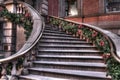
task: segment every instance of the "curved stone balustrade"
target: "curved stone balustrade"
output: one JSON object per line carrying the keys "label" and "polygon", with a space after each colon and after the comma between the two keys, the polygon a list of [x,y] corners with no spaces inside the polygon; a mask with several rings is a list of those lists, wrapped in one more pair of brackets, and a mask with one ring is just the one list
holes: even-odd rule
{"label": "curved stone balustrade", "polygon": [[[69,31],[70,30],[66,27],[69,26],[73,26],[77,28],[78,30],[80,26],[81,28],[82,26],[82,30],[85,31],[86,28],[86,31],[88,30],[88,32],[87,37],[85,34],[87,33],[85,32],[83,34],[82,32],[82,37],[85,37],[89,38],[93,44],[94,42],[94,40],[98,38],[95,37],[92,41],[92,37],[91,39],[93,32],[97,32],[97,36],[99,32],[99,40],[101,38],[102,39],[103,37],[103,41],[104,39],[107,43],[107,45],[103,45],[106,44],[101,42],[101,47],[104,47],[101,49],[106,49],[102,51],[105,53],[111,53],[114,58],[119,62],[120,62],[120,37],[117,35],[109,31],[104,30],[98,27],[83,23],[80,23],[69,20],[67,20],[60,18],[52,16],[48,16],[47,18],[49,23],[51,23],[54,27],[56,25],[60,27],[58,28],[63,28],[65,25],[65,29]],[[106,48],[107,46],[108,50]],[[110,47],[110,51],[109,49]]]}
{"label": "curved stone balustrade", "polygon": [[[23,2],[17,2],[17,4],[20,4],[24,6],[24,8],[26,8],[30,13],[32,17],[33,23],[33,28],[32,32],[30,36],[21,49],[16,53],[6,58],[2,59],[0,59],[0,61],[2,68],[2,74],[1,72],[2,76],[1,79],[4,80],[8,80],[8,76],[6,75],[11,75],[11,76],[10,80],[16,80],[17,76],[16,78],[16,75],[19,75],[23,70],[24,74],[27,74],[27,69],[24,69],[27,67],[32,65],[33,64],[29,62],[32,60],[33,60],[36,52],[35,51],[36,48],[35,47],[36,44],[42,35],[43,30],[44,28],[44,24],[42,18],[39,13],[28,4]],[[5,5],[12,4],[14,3],[11,1],[9,1],[5,3]],[[11,72],[7,72],[8,65],[9,66],[11,66],[10,71]],[[18,63],[22,61],[21,65]],[[7,74],[8,73],[10,74]]]}

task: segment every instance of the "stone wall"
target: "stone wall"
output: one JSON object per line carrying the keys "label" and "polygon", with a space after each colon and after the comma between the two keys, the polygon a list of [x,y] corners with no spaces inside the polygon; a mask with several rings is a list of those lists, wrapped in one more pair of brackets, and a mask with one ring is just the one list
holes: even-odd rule
{"label": "stone wall", "polygon": [[59,4],[58,6],[59,2],[58,0],[48,0],[48,15],[57,16],[58,16],[59,12],[58,14],[59,10],[58,12],[59,8],[58,9]]}

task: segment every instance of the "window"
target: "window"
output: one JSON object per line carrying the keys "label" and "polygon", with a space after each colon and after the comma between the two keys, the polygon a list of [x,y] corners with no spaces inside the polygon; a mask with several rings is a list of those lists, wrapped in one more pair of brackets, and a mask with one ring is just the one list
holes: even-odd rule
{"label": "window", "polygon": [[66,9],[65,7],[66,11],[66,16],[74,16],[78,15],[77,4],[77,0],[67,0],[65,1]]}
{"label": "window", "polygon": [[106,0],[106,12],[116,12],[120,11],[120,0]]}
{"label": "window", "polygon": [[6,51],[10,51],[11,50],[11,46],[9,45],[4,45],[4,49],[2,50]]}

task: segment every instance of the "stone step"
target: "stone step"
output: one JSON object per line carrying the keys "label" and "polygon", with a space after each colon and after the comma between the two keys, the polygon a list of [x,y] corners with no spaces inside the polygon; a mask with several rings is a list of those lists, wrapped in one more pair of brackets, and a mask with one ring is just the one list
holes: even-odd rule
{"label": "stone step", "polygon": [[69,46],[69,44],[67,45],[63,44],[65,45],[59,44],[60,45],[56,44],[39,44],[39,48],[40,46],[39,50],[44,49],[49,49],[47,50],[53,49],[60,50],[58,49],[69,50],[87,50],[85,49],[92,50],[97,50],[97,48],[92,46],[86,45],[81,44],[83,45],[74,45],[70,44]]}
{"label": "stone step", "polygon": [[4,58],[4,54],[2,54],[3,52],[0,54],[0,59]]}
{"label": "stone step", "polygon": [[53,39],[45,39],[41,38],[40,41],[41,42],[49,43],[47,42],[52,43],[70,43],[68,44],[73,43],[79,44],[82,43],[88,43],[84,40],[74,40],[76,41],[72,40],[66,40],[68,39],[64,40],[61,40],[57,39],[59,40]]}
{"label": "stone step", "polygon": [[47,33],[49,32],[45,33],[44,31],[43,35],[50,36],[57,36],[61,37],[59,36],[66,37],[72,37],[72,35],[63,34],[55,33]]}
{"label": "stone step", "polygon": [[87,46],[91,46],[92,48],[92,44],[90,43],[84,42],[86,41],[82,41],[76,42],[78,41],[74,42],[76,41],[63,41],[65,40],[61,41],[63,40],[59,41],[56,40],[54,41],[50,39],[51,40],[47,39],[49,40],[41,40],[39,41],[39,45],[43,45],[41,44],[45,45],[49,45],[47,44],[54,45],[64,45],[62,46],[67,45],[74,46],[72,45],[79,46],[84,46],[82,47]]}
{"label": "stone step", "polygon": [[68,55],[70,56],[66,55],[67,56],[63,55],[49,55],[45,54],[47,55],[43,54],[45,55],[37,55],[36,58],[37,60],[42,61],[50,61],[61,62],[65,61],[63,62],[92,62],[90,63],[95,62],[103,62],[103,58],[100,56],[74,56]]}
{"label": "stone step", "polygon": [[58,50],[52,49],[54,50],[49,50],[45,49],[47,50],[38,50],[40,51],[44,52],[42,51],[47,52],[65,52],[72,53],[70,52],[76,53],[77,52],[81,53],[82,52],[87,52],[85,53],[89,52],[87,53],[92,52],[97,52],[95,53],[99,52],[97,53],[101,52],[97,50],[64,50],[60,49],[62,50]]}
{"label": "stone step", "polygon": [[[48,46],[40,45],[39,48],[40,46],[39,50],[46,50],[44,49],[51,50],[55,49],[58,50],[97,50],[97,48],[95,47],[88,47],[84,46],[82,47],[74,46],[76,47],[63,45],[59,46],[54,45],[56,46],[52,45],[54,46],[50,46],[53,44],[48,44]],[[62,48],[62,46],[63,46],[63,47]]]}
{"label": "stone step", "polygon": [[67,37],[66,37],[58,36],[60,37],[56,36],[44,36],[44,35],[40,38],[47,39],[53,39],[57,40],[55,39],[59,40],[63,39],[61,40],[74,40],[77,41],[75,40],[79,41],[79,38]]}
{"label": "stone step", "polygon": [[42,36],[38,44],[39,44],[38,54],[36,55],[36,59],[37,60],[33,61],[33,68],[28,68],[30,74],[29,75],[21,76],[20,75],[21,79],[26,80],[111,80],[111,77],[107,77],[106,66],[104,63],[104,61],[102,55],[103,54],[102,52],[97,50],[97,48],[92,46],[92,43],[88,43],[84,40],[82,40],[78,38],[76,38],[71,35],[69,35],[64,32],[56,31],[59,29],[55,28],[51,28],[50,26],[46,26]]}
{"label": "stone step", "polygon": [[19,75],[20,80],[69,80],[67,79],[57,78],[44,76],[37,75],[29,74],[30,75],[20,76]]}
{"label": "stone step", "polygon": [[58,31],[50,30],[44,30],[44,33],[54,33],[65,34],[65,32]]}
{"label": "stone step", "polygon": [[50,44],[40,43],[39,46],[45,48],[43,47],[50,48],[96,48],[96,47],[88,45],[81,45],[83,44],[78,45],[66,44],[62,45],[64,44],[59,45],[55,44]]}
{"label": "stone step", "polygon": [[65,55],[67,56],[63,55],[36,55],[40,57],[45,57],[49,58],[53,57],[51,58],[71,58],[75,59],[73,58],[78,59],[103,59],[103,57],[101,56],[72,56],[68,55],[70,56]]}
{"label": "stone step", "polygon": [[41,74],[43,76],[48,75],[46,76],[55,77],[60,78],[58,77],[64,78],[62,77],[74,80],[81,80],[79,79],[84,80],[82,79],[91,80],[103,80],[110,79],[110,77],[105,76],[108,74],[105,72],[100,72],[88,71],[76,70],[72,70],[60,69],[56,69],[42,68],[29,68],[30,75],[31,74],[37,75]]}
{"label": "stone step", "polygon": [[92,51],[82,50],[81,50],[73,52],[72,50],[72,52],[65,50],[67,51],[59,51],[55,50],[51,51],[47,50],[39,50],[39,53],[37,54],[42,55],[46,55],[44,54],[51,55],[65,55],[78,56],[82,55],[87,56],[102,56],[104,54],[102,52],[98,51],[90,50]]}
{"label": "stone step", "polygon": [[48,61],[50,62],[46,61],[35,61],[33,62],[34,66],[34,67],[38,67],[41,68],[39,67],[44,68],[48,68],[53,69],[51,68],[56,69],[62,69],[75,70],[81,70],[90,71],[94,71],[105,72],[106,70],[106,65],[103,63],[97,63],[93,62],[95,63],[87,62],[62,62]]}
{"label": "stone step", "polygon": [[54,30],[53,27],[49,26],[47,26],[46,25],[45,30]]}

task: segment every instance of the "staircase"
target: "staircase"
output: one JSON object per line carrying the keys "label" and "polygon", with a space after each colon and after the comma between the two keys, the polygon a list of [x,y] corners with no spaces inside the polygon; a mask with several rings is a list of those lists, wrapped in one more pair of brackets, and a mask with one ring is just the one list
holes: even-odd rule
{"label": "staircase", "polygon": [[104,61],[102,57],[102,52],[101,52],[95,47],[90,43],[88,43],[84,40],[80,40],[79,38],[72,37],[72,35],[65,34],[64,32],[57,31],[57,29],[53,28],[52,27],[47,25],[44,30],[43,35],[38,45],[39,45],[39,51],[37,55],[36,54],[36,59],[33,63],[34,66],[31,68],[29,68],[29,75],[24,75],[19,77],[20,79],[21,80],[110,80],[111,78],[107,76],[106,65],[105,63],[104,65]]}

